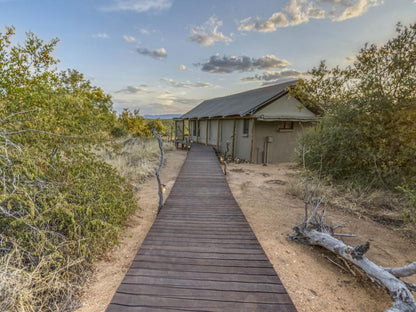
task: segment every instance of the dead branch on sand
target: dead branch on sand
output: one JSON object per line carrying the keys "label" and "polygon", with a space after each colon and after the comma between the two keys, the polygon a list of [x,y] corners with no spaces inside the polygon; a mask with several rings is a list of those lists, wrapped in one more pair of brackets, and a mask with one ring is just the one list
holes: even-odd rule
{"label": "dead branch on sand", "polygon": [[416,303],[412,291],[416,293],[416,285],[400,280],[400,277],[404,277],[412,275],[416,273],[416,261],[410,264],[400,268],[387,268],[379,266],[367,258],[364,254],[370,249],[370,243],[366,242],[365,244],[354,247],[348,245],[333,236],[341,234],[334,231],[340,226],[330,226],[325,224],[325,209],[319,214],[319,208],[323,198],[321,198],[316,205],[310,216],[302,223],[293,228],[295,233],[288,236],[297,241],[310,245],[317,245],[325,248],[340,257],[346,263],[353,264],[361,270],[368,276],[370,280],[386,288],[393,302],[392,307],[385,312],[412,312],[416,311]]}

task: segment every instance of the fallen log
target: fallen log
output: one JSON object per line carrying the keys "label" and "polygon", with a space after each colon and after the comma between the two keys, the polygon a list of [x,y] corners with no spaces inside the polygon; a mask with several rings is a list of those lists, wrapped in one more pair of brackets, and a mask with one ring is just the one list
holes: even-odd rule
{"label": "fallen log", "polygon": [[[385,268],[378,265],[368,259],[365,254],[370,248],[369,241],[365,244],[355,247],[350,246],[338,239],[334,237],[326,231],[321,231],[314,228],[322,229],[323,222],[319,222],[318,226],[315,224],[310,224],[311,218],[292,229],[296,232],[288,236],[295,240],[312,245],[318,245],[332,252],[342,258],[353,264],[363,271],[371,280],[386,288],[393,302],[393,306],[385,312],[416,312],[416,303],[412,291],[416,291],[416,285],[405,282],[399,279],[399,277],[409,276],[416,273],[416,261],[408,265],[401,268]],[[316,214],[317,208],[312,214]],[[331,228],[326,225],[325,229]]]}

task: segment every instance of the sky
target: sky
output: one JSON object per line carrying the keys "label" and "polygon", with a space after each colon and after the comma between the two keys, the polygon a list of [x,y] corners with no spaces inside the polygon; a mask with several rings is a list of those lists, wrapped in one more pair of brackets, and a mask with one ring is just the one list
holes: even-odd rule
{"label": "sky", "polygon": [[95,85],[112,95],[115,110],[121,112],[123,108],[138,109],[141,114],[183,114],[204,100],[257,88],[264,85],[305,76],[306,72],[325,60],[329,66],[346,66],[354,61],[354,57],[366,42],[380,44],[395,36],[395,26],[399,21],[406,25],[416,22],[416,0],[76,0],[0,0],[0,32],[4,32],[5,26],[15,26],[16,32],[15,43],[23,42],[26,31],[31,31],[47,42],[55,37],[60,40],[54,55],[59,59],[58,70],[70,68],[78,70]]}

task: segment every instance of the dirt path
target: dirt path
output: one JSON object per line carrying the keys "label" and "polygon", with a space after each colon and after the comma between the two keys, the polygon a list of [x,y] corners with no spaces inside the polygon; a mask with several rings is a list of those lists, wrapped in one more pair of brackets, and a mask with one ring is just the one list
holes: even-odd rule
{"label": "dirt path", "polygon": [[[358,311],[375,312],[383,311],[392,304],[390,299],[383,289],[378,289],[368,282],[361,281],[330,263],[323,251],[296,243],[286,238],[287,234],[292,232],[291,228],[303,219],[304,209],[304,202],[286,193],[287,183],[294,179],[293,170],[289,164],[270,165],[266,167],[248,164],[229,164],[227,179],[233,193],[266,253],[295,304],[299,312],[338,311]],[[334,223],[345,223],[349,232],[357,234],[357,238],[345,240],[348,244],[357,245],[370,240],[371,248],[367,255],[370,259],[383,266],[399,266],[407,264],[416,259],[416,250],[412,244],[398,233],[370,220],[366,220],[337,211],[326,211]],[[416,276],[411,281],[416,283]]]}
{"label": "dirt path", "polygon": [[[115,292],[122,280],[140,246],[151,226],[156,216],[158,205],[157,183],[155,178],[153,179],[148,179],[145,183],[141,184],[137,196],[139,204],[142,209],[132,216],[128,222],[126,231],[122,236],[119,246],[115,247],[107,253],[106,257],[100,260],[96,264],[96,269],[87,284],[83,295],[80,300],[82,307],[75,312],[103,312],[111,300]],[[167,187],[165,198],[169,195],[170,190],[181,168],[186,156],[186,152],[181,150],[166,152],[166,163],[161,172],[161,180]]]}

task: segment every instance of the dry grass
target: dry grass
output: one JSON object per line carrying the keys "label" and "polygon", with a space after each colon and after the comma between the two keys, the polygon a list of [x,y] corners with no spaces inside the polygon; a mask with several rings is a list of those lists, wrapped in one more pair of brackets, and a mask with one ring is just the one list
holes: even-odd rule
{"label": "dry grass", "polygon": [[[15,249],[9,254],[0,258],[0,311],[15,312],[62,311],[72,311],[77,303],[73,301],[74,296],[80,289],[81,285],[73,282],[69,277],[73,273],[69,272],[68,267],[64,267],[59,270],[50,271],[51,265],[48,261],[47,257],[43,257],[38,265],[31,270],[24,269],[16,267],[10,262],[23,258],[18,255],[19,251]],[[68,274],[66,278],[62,278],[63,271]],[[74,262],[74,265],[78,265],[82,260]]]}
{"label": "dry grass", "polygon": [[307,177],[299,170],[294,178],[287,184],[286,189],[287,193],[300,199],[304,200],[305,196],[305,181],[307,181],[308,193],[313,192],[312,202],[316,202],[320,197],[325,196],[323,205],[331,209],[335,209],[361,217],[368,218],[384,225],[403,231],[407,235],[414,236],[414,226],[408,223],[403,220],[403,211],[409,203],[400,194],[389,191],[377,189],[369,190],[362,190],[355,188],[349,188],[345,186],[332,184],[329,180],[323,179],[309,173]]}
{"label": "dry grass", "polygon": [[[156,139],[129,138],[129,139],[124,138],[116,141],[112,149],[101,149],[97,151],[97,154],[101,156],[105,161],[113,167],[133,185],[137,188],[146,178],[155,174],[156,167],[159,165],[160,159],[160,151],[158,143]],[[164,142],[163,147],[165,152],[173,150],[174,146],[170,143]]]}

